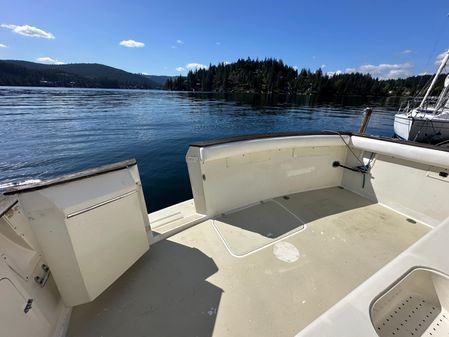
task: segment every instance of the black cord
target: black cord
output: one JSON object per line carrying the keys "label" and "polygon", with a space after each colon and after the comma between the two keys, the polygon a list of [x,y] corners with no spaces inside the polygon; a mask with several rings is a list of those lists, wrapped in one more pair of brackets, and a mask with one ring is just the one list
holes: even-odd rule
{"label": "black cord", "polygon": [[363,163],[353,151],[350,146],[345,140],[343,136],[337,131],[327,130],[323,130],[326,132],[334,133],[338,135],[349,150],[352,154],[357,160],[362,166],[363,164]]}
{"label": "black cord", "polygon": [[324,131],[328,132],[333,133],[338,135],[341,139],[348,149],[361,165],[357,166],[354,168],[342,164],[338,161],[334,161],[332,165],[334,167],[341,167],[348,170],[355,172],[362,173],[363,177],[362,188],[364,188],[366,179],[365,175],[370,171],[371,167],[371,163],[374,157],[374,152],[372,152],[369,160],[367,164],[364,164],[362,160],[357,156],[351,148],[349,144],[345,141],[344,137],[337,131],[327,130]]}

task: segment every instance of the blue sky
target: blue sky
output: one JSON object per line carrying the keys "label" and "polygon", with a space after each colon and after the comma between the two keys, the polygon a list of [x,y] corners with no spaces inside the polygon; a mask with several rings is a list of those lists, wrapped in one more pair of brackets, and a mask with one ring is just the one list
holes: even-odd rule
{"label": "blue sky", "polygon": [[449,47],[449,3],[443,0],[337,1],[308,0],[286,1],[194,1],[80,0],[36,1],[0,0],[0,59],[18,59],[48,63],[62,62],[66,63],[89,62],[103,63],[132,72],[165,75],[185,74],[188,69],[221,62],[231,62],[239,58],[280,58],[289,65],[314,69],[322,67],[325,72],[345,72],[357,71],[368,72],[377,77],[388,78],[435,71],[435,57]]}

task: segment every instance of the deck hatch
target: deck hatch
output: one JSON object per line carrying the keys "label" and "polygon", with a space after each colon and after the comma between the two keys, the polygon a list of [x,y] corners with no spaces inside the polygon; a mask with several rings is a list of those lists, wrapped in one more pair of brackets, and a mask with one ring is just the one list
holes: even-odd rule
{"label": "deck hatch", "polygon": [[296,232],[304,228],[304,222],[280,204],[274,200],[270,200],[226,214],[213,221],[214,227],[224,242],[229,251],[236,256],[245,256],[282,238],[289,234]]}

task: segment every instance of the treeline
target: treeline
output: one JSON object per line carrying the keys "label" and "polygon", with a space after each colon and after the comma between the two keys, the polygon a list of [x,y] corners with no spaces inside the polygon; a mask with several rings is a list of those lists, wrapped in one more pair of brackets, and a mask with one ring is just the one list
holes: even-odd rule
{"label": "treeline", "polygon": [[98,64],[78,64],[56,65],[48,65],[24,61],[0,60],[0,86],[33,86],[56,87],[104,88],[141,89],[149,89],[161,87],[146,77],[142,75],[128,73],[122,70]]}
{"label": "treeline", "polygon": [[[195,71],[191,71],[185,76],[180,76],[167,80],[164,89],[183,91],[202,91],[240,93],[255,93],[304,95],[335,96],[349,95],[372,96],[391,96],[416,95],[429,80],[431,76],[427,75],[410,77],[406,79],[384,80],[374,78],[368,74],[352,73],[336,74],[332,76],[323,73],[321,69],[312,72],[307,69],[298,70],[285,64],[280,60],[269,58],[264,60],[240,59],[234,63],[229,64],[221,63],[217,65],[210,65],[208,69],[199,69]],[[441,90],[444,75],[442,76],[436,90]]]}

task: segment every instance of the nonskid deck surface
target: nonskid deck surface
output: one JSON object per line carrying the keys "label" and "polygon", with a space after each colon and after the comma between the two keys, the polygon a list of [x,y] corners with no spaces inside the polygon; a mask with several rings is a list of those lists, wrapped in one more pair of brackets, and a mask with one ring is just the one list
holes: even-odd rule
{"label": "nonskid deck surface", "polygon": [[187,225],[191,226],[192,225],[200,222],[206,218],[206,216],[201,214],[196,213],[194,202],[192,199],[158,211],[153,213],[149,214],[149,221],[150,221],[154,238],[164,237],[179,230],[183,227]]}
{"label": "nonskid deck surface", "polygon": [[[273,200],[296,218],[305,223],[304,230],[298,230],[297,222],[290,223],[291,218],[286,217],[288,225],[277,231],[276,223],[271,229],[266,222],[263,231],[237,221],[224,225],[233,227],[231,236],[220,236],[212,220],[205,221],[156,244],[124,275],[94,302],[74,308],[67,336],[290,336],[294,335],[427,232],[430,228],[341,188],[331,188],[297,194]],[[251,248],[243,258],[229,254],[229,242],[239,249],[253,245],[244,241],[249,231],[253,237],[261,236],[265,244],[265,237],[272,241],[258,249]],[[251,210],[247,208],[244,217],[248,218]],[[260,206],[253,211],[261,212]]]}

